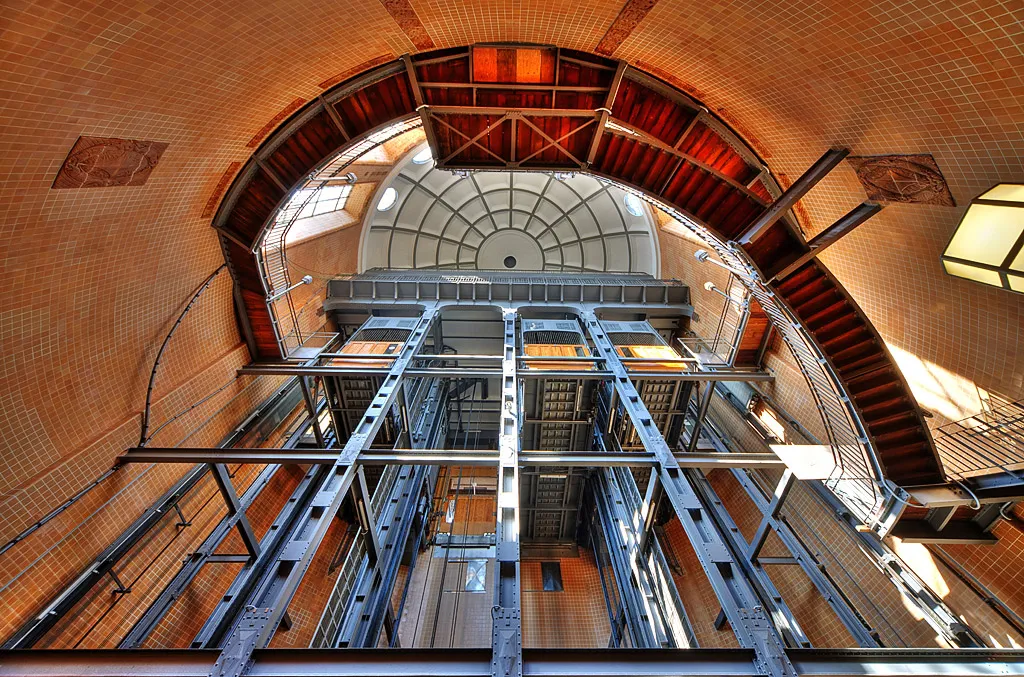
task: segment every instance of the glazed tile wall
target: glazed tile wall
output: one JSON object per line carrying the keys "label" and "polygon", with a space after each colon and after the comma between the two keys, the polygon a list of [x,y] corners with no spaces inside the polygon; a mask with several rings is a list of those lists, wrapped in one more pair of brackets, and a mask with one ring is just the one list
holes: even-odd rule
{"label": "glazed tile wall", "polygon": [[[0,260],[8,291],[0,299],[0,446],[3,462],[0,487],[5,532],[16,533],[98,474],[137,437],[138,416],[154,351],[189,294],[223,259],[204,211],[229,165],[248,158],[247,143],[292,101],[317,96],[321,82],[415,48],[413,42],[382,4],[371,0],[238,0],[218,5],[86,2],[25,2],[0,6],[0,116]],[[660,0],[621,44],[614,55],[663,74],[698,96],[749,139],[785,185],[830,146],[843,144],[857,154],[931,152],[961,207],[892,206],[823,256],[891,345],[922,362],[924,376],[910,382],[918,396],[939,384],[932,410],[949,418],[977,406],[968,396],[947,397],[941,387],[948,371],[974,386],[1017,399],[1023,395],[1020,335],[1022,297],[943,276],[936,258],[969,199],[996,181],[1024,181],[1022,7],[998,0],[874,0],[868,1]],[[411,0],[410,5],[435,46],[502,40],[546,42],[593,51],[622,9],[622,2],[544,3],[537,0]],[[219,364],[224,380],[243,358],[227,285],[222,278],[209,292],[173,345],[156,395],[185,406],[223,382],[199,378]],[[145,186],[52,191],[49,185],[72,145],[80,135],[160,141],[170,144]],[[810,235],[864,199],[851,170],[843,165],[803,202],[804,227]],[[132,498],[82,552],[91,552],[171,480]],[[57,576],[34,577],[36,586],[51,584],[75,568],[66,561]],[[37,599],[43,591],[23,589],[18,604]],[[51,528],[72,524],[70,515]]]}

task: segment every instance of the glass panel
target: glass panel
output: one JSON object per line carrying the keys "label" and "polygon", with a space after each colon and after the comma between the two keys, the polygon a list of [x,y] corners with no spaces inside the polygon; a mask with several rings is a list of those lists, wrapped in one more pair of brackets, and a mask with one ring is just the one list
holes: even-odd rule
{"label": "glass panel", "polygon": [[974,267],[951,261],[943,260],[943,264],[947,273],[951,275],[999,287],[1003,287],[1000,278],[997,272]]}
{"label": "glass panel", "polygon": [[564,591],[561,572],[560,562],[541,562],[542,586],[544,591],[549,592],[560,592]]}
{"label": "glass panel", "polygon": [[1024,293],[1024,276],[1008,275],[1008,279],[1010,288],[1015,291]]}
{"label": "glass panel", "polygon": [[1020,250],[1017,255],[1011,263],[1010,265],[1010,269],[1024,272],[1024,247]]}
{"label": "glass panel", "polygon": [[1011,247],[1024,231],[1024,209],[974,204],[970,207],[957,229],[945,252],[947,256],[999,266],[1006,257]]}
{"label": "glass panel", "polygon": [[1009,201],[1024,203],[1024,184],[1000,184],[978,197],[978,199]]}
{"label": "glass panel", "polygon": [[486,576],[487,560],[468,560],[466,563],[465,586],[465,591],[472,592],[482,592],[486,591]]}

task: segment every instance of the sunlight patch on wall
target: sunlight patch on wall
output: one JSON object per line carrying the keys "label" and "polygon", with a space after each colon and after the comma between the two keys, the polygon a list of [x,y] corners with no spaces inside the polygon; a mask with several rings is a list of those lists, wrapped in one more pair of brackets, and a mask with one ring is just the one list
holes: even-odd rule
{"label": "sunlight patch on wall", "polygon": [[982,392],[974,382],[964,377],[889,343],[886,344],[920,406],[929,411],[950,421],[958,420],[977,413],[983,409]]}

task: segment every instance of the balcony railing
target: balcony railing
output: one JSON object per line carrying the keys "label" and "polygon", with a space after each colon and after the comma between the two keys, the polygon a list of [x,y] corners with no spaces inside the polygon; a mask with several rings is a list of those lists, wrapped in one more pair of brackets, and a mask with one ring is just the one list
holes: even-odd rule
{"label": "balcony railing", "polygon": [[1008,474],[1024,482],[1024,400],[1007,404],[945,425],[934,431],[933,436],[947,475],[959,480],[963,480],[998,474]]}

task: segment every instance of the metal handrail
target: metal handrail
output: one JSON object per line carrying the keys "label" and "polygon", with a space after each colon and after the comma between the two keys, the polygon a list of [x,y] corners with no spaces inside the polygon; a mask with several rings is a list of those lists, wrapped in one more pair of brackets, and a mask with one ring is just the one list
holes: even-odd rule
{"label": "metal handrail", "polygon": [[1024,478],[1024,400],[1010,403],[943,425],[933,432],[935,444],[947,474],[959,480],[988,475],[1004,473]]}
{"label": "metal handrail", "polygon": [[[274,300],[267,301],[268,312],[279,349],[283,357],[288,357],[292,351],[306,344],[299,322],[301,310],[297,312],[290,291],[273,299],[274,292],[286,288],[291,284],[286,251],[286,236],[302,212],[301,206],[287,219],[278,219],[281,210],[275,211],[271,222],[254,251],[265,297]],[[302,207],[315,198],[325,185],[322,181],[344,175],[349,166],[368,151],[399,135],[421,126],[420,117],[416,117],[402,120],[371,131],[344,152],[333,158],[318,170],[310,174],[308,179],[298,190],[310,187],[315,188],[304,201]],[[287,330],[282,328],[283,317],[290,321],[292,327]]]}
{"label": "metal handrail", "polygon": [[901,500],[885,479],[874,443],[868,435],[848,393],[823,351],[805,329],[792,309],[768,287],[754,264],[737,243],[723,241],[709,229],[670,206],[639,191],[626,187],[628,191],[652,203],[670,215],[706,243],[758,303],[790,350],[800,371],[808,385],[835,461],[835,469],[825,483],[859,519],[872,526],[882,535],[892,525],[885,519],[892,504]]}
{"label": "metal handrail", "polygon": [[144,447],[148,441],[148,431],[149,427],[153,392],[158,371],[163,356],[170,341],[190,310],[217,276],[228,266],[225,262],[209,275],[193,294],[189,301],[177,318],[165,337],[156,355],[149,379],[142,418],[140,437],[138,447]]}
{"label": "metal handrail", "polygon": [[[733,366],[737,357],[740,343],[749,317],[750,292],[731,271],[723,295],[726,296],[713,337],[703,337],[691,331],[679,339],[681,345],[689,354],[707,366]],[[742,297],[737,299],[733,297],[735,288],[741,291]],[[713,361],[709,359],[709,355],[714,355],[717,359]]]}

